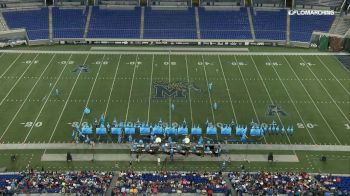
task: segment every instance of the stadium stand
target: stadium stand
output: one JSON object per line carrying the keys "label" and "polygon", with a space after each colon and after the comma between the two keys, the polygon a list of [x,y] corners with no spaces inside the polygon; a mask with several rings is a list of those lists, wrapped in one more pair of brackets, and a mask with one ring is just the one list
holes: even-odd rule
{"label": "stadium stand", "polygon": [[257,9],[252,9],[253,22],[255,31],[256,39],[273,40],[286,40],[286,29],[287,15],[287,11],[283,9],[265,11]]}
{"label": "stadium stand", "polygon": [[174,9],[176,8],[170,8],[173,10],[161,8],[156,9],[154,8],[145,8],[144,29],[144,38],[147,39],[196,39],[196,25],[194,9],[192,8],[180,8]]}
{"label": "stadium stand", "polygon": [[313,31],[328,32],[334,20],[335,16],[323,15],[318,16],[314,15],[302,15],[304,16],[297,15],[293,15],[291,16],[290,17],[290,22],[291,26],[290,29],[290,37],[291,41],[308,42],[309,42]]}
{"label": "stadium stand", "polygon": [[13,11],[9,11],[3,12],[3,15],[6,20],[7,24],[10,29],[19,28],[24,28],[27,30],[28,38],[31,40],[44,39],[48,39],[49,37],[48,12],[48,8],[40,8],[42,9],[27,10]]}
{"label": "stadium stand", "polygon": [[330,33],[332,33],[341,35],[345,35],[345,34],[350,28],[350,15],[345,15],[341,17],[338,22],[334,30],[335,31]]}
{"label": "stadium stand", "polygon": [[[87,7],[79,8],[68,8],[70,9],[64,8],[55,7],[52,9],[53,23],[53,37],[56,38],[82,38],[84,34],[84,30],[88,12]],[[68,20],[63,20],[65,19],[70,19]]]}
{"label": "stadium stand", "polygon": [[113,177],[113,174],[108,172],[82,171],[84,172],[34,172],[15,174],[0,174],[0,194],[2,191],[5,195],[22,194],[34,194],[57,193],[75,193],[81,195],[100,195],[104,194],[107,190]]}
{"label": "stadium stand", "polygon": [[192,173],[174,172],[154,173],[126,172],[122,172],[118,177],[115,186],[113,190],[114,195],[118,195],[128,193],[138,193],[145,192],[153,194],[162,193],[223,193],[227,192],[228,188],[224,179],[222,175],[218,173]]}
{"label": "stadium stand", "polygon": [[326,9],[335,9],[341,5],[344,0],[295,0],[296,9],[297,8],[322,8],[322,7]]}
{"label": "stadium stand", "polygon": [[201,39],[252,39],[252,35],[250,31],[249,21],[248,19],[247,8],[231,8],[231,10],[223,9],[225,10],[213,10],[206,8],[199,8],[199,14],[201,34]]}
{"label": "stadium stand", "polygon": [[88,35],[88,38],[140,38],[140,29],[141,7],[134,7],[114,9],[105,9],[101,7],[93,7],[92,13]]}
{"label": "stadium stand", "polygon": [[284,7],[285,1],[286,0],[251,0],[253,1],[253,5],[257,7]]}
{"label": "stadium stand", "polygon": [[306,173],[298,173],[286,172],[282,173],[280,172],[276,173],[264,172],[255,173],[237,172],[227,174],[232,185],[236,192],[240,194],[247,193],[250,195],[282,195],[280,194],[289,195],[348,195],[350,188],[349,184],[350,180],[350,177],[324,176],[318,175],[314,176],[310,174]]}
{"label": "stadium stand", "polygon": [[43,3],[46,1],[38,0],[1,0],[0,3],[1,3],[1,7],[8,8],[14,8],[21,7],[21,8],[28,7],[26,8],[33,7],[38,7],[46,5]]}

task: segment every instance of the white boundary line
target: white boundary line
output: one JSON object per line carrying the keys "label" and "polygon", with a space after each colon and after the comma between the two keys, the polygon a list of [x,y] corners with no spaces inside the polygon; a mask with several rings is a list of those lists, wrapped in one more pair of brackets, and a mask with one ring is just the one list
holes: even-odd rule
{"label": "white boundary line", "polygon": [[[0,142],[2,140],[4,136],[7,132],[15,119],[19,113],[22,109],[22,108],[25,104],[31,94],[41,79],[41,78],[44,74],[48,68],[51,64],[56,55],[57,54],[54,54],[48,63],[45,68],[41,73],[39,77],[34,84],[24,100],[19,108],[13,117],[3,133],[0,138]],[[34,124],[33,125],[34,127]]]}
{"label": "white boundary line", "polygon": [[[106,55],[103,55],[101,62],[98,69],[97,73],[94,78],[95,78],[95,79],[89,93],[89,95],[86,101],[86,103],[84,107],[84,108],[88,106],[89,104],[90,99],[96,83],[98,77],[100,73],[100,71],[103,65],[104,60]],[[84,117],[84,113],[83,111],[80,119],[79,124],[80,126],[82,122]]]}
{"label": "white boundary line", "polygon": [[[251,55],[250,57],[258,74],[264,87],[269,98],[271,102],[271,104],[275,105],[273,100],[272,99],[271,94],[269,92],[268,87],[267,89],[266,85],[256,64],[255,61]],[[277,116],[282,126],[285,127],[283,122],[278,112],[277,111]],[[287,137],[289,144],[292,145],[292,144],[288,135],[286,131],[285,134]],[[296,153],[293,149],[293,151],[296,156]]]}
{"label": "white boundary line", "polygon": [[[343,111],[336,102],[330,94],[329,92],[320,81],[318,78],[309,66],[307,66],[307,67],[312,74],[316,79],[317,81],[327,94],[331,99],[336,106],[343,116],[347,121],[348,122],[350,123],[350,122],[349,118],[345,115]],[[304,63],[306,63],[306,61],[300,56],[299,56]]]}
{"label": "white boundary line", "polygon": [[152,83],[153,79],[154,63],[154,57],[156,56],[152,55],[151,72],[150,82],[149,95],[148,109],[147,114],[147,123],[149,123],[150,115],[151,100],[152,96]]}
{"label": "white boundary line", "polygon": [[47,96],[46,95],[46,99],[33,123],[33,125],[30,129],[23,142],[24,143],[26,142],[29,136],[32,131],[32,130],[34,127],[34,126],[37,122],[40,116],[48,101],[50,97],[51,92],[52,93],[61,77],[65,70],[68,65],[68,61],[70,61],[70,60],[73,55],[71,54],[68,59],[67,62],[64,67],[60,73],[60,75],[59,76],[50,90]]}
{"label": "white boundary line", "polygon": [[[237,67],[241,76],[243,82],[247,93],[252,107],[255,114],[256,119],[258,123],[259,124],[260,124],[260,120],[258,115],[256,111],[256,109],[252,100],[252,98],[250,94],[249,90],[245,81],[244,76],[239,66],[240,65],[237,65]],[[263,137],[263,138],[266,144],[267,144],[267,141],[264,134]],[[236,55],[234,55],[235,61],[238,64],[238,63]]]}
{"label": "white boundary line", "polygon": [[129,110],[131,97],[132,93],[134,80],[136,71],[138,64],[138,55],[137,53],[134,66],[133,75],[130,88],[129,97],[128,101],[126,114],[125,119],[125,123],[127,122]]}
{"label": "white boundary line", "polygon": [[[171,107],[172,103],[172,99],[173,98],[169,97],[169,126],[173,125],[172,124],[172,111]],[[171,56],[171,51],[169,51],[168,57],[169,71],[168,75],[169,79],[168,78],[169,85],[171,82],[171,59],[170,54]]]}
{"label": "white boundary line", "polygon": [[232,98],[231,97],[229,88],[226,78],[223,68],[221,60],[220,55],[217,55],[219,60],[219,63],[221,68],[222,74],[224,78],[224,83],[225,81],[226,88],[228,95],[232,111],[235,119],[235,123],[237,124],[238,123],[235,111],[233,104]]}
{"label": "white boundary line", "polygon": [[333,73],[323,62],[318,55],[317,57],[316,55],[317,58],[321,63],[328,71],[333,77],[334,79],[335,77],[335,79],[342,87],[347,93],[349,96],[350,94],[350,93],[343,85]]}
{"label": "white boundary line", "polygon": [[295,76],[296,77],[303,88],[304,90],[307,94],[310,99],[320,115],[326,124],[339,144],[341,144],[341,143],[338,138],[335,134],[333,130],[323,115],[318,107],[315,103],[315,102],[309,93],[306,89],[304,85],[301,81],[296,73],[289,62],[284,55],[283,57],[294,74]]}
{"label": "white boundary line", "polygon": [[[189,104],[190,108],[191,122],[192,123],[191,127],[193,127],[194,123],[193,118],[193,111],[192,107],[191,92],[191,88],[188,88],[188,92]],[[186,66],[187,80],[188,84],[190,84],[189,76],[188,63],[187,59],[187,55],[185,55],[185,62]]]}
{"label": "white boundary line", "polygon": [[[306,124],[299,111],[295,104],[293,99],[291,97],[288,90],[285,85],[283,81],[281,80],[280,76],[276,70],[274,66],[271,66],[278,77],[280,82],[281,82],[282,85],[289,98],[297,113],[300,119],[304,125],[307,125]],[[312,135],[307,126],[305,126],[305,127],[312,140],[314,144],[317,144],[314,139]],[[268,59],[271,63],[271,60],[269,56],[267,56]]]}
{"label": "white boundary line", "polygon": [[210,103],[211,112],[212,112],[213,123],[216,124],[215,116],[213,106],[212,100],[211,93],[208,89],[209,84],[207,75],[205,67],[205,62],[204,57],[205,56],[201,55],[202,59],[203,67],[206,80],[206,89],[208,92]]}
{"label": "white boundary line", "polygon": [[21,53],[18,55],[17,56],[13,62],[9,65],[5,71],[0,77],[0,78],[4,78],[2,77],[7,73],[10,68],[12,68],[12,67],[22,55],[22,53]]}
{"label": "white boundary line", "polygon": [[[56,131],[61,119],[66,108],[73,91],[82,72],[80,71],[70,91],[63,108],[56,123],[53,131],[49,139],[48,143],[50,143]],[[89,56],[89,54],[88,54],[85,59],[83,64],[86,64],[87,60]],[[45,148],[44,155],[46,151],[46,150]]]}
{"label": "white boundary line", "polygon": [[119,57],[119,58],[116,70],[114,74],[113,80],[111,88],[108,99],[106,106],[105,113],[104,111],[104,116],[108,115],[107,114],[110,102],[112,93],[114,88],[116,77],[118,73],[120,63],[122,56],[121,54]]}
{"label": "white boundary line", "polygon": [[28,67],[27,65],[27,68],[25,70],[16,81],[15,83],[10,90],[3,99],[0,103],[0,107],[1,106],[12,91],[16,86],[18,83],[29,69],[32,65],[33,63],[39,55],[40,54],[37,54],[32,61]]}
{"label": "white boundary line", "polygon": [[[337,55],[341,55],[345,56],[350,54],[349,53],[340,52],[342,53],[327,52],[310,52],[306,53],[296,52],[236,52],[228,51],[230,52],[221,51],[217,51],[213,50],[215,51],[200,51],[196,52],[186,51],[174,51],[171,53],[176,54],[183,54],[204,55],[211,55],[216,54],[233,56],[231,55],[244,55],[248,56],[255,55],[283,55],[281,56],[288,55],[304,55],[308,56],[313,55],[330,56]],[[164,51],[158,52],[160,51],[152,51],[151,49],[148,51],[71,51],[67,50],[63,51],[37,50],[1,50],[2,52],[7,53],[33,53],[50,54],[54,53],[61,54],[168,54],[168,48],[165,48]]]}

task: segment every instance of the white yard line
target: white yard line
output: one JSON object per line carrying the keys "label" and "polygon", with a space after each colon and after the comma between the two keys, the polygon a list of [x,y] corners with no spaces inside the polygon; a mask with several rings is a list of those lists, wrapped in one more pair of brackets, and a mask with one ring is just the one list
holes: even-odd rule
{"label": "white yard line", "polygon": [[[250,94],[250,92],[245,81],[244,76],[239,66],[240,65],[237,65],[237,67],[239,71],[243,82],[247,93],[252,107],[255,114],[256,119],[259,125],[261,122],[255,108],[252,98]],[[238,64],[238,63],[236,56],[234,54],[235,62]],[[264,140],[266,144],[267,142],[264,134],[263,137]]]}
{"label": "white yard line", "polygon": [[149,93],[148,107],[147,116],[147,123],[149,123],[150,115],[151,100],[152,98],[152,85],[154,66],[154,55],[152,55],[151,72],[150,84]]}
{"label": "white yard line", "polygon": [[[48,143],[50,143],[55,133],[60,122],[64,112],[68,104],[70,98],[76,85],[79,78],[82,72],[80,71],[77,76],[73,85],[66,100],[63,108],[56,123],[53,131],[49,139]],[[85,59],[83,64],[85,65],[89,56],[89,54],[88,54]],[[46,149],[45,148],[44,154],[46,153]]]}
{"label": "white yard line", "polygon": [[338,138],[335,134],[333,130],[325,118],[320,110],[311,96],[307,90],[304,85],[301,81],[296,73],[289,62],[284,55],[283,57],[294,74],[295,76],[296,77],[303,88],[304,90],[307,94],[309,98],[312,102],[315,107],[322,118],[326,124],[339,144],[341,144],[341,143]]}
{"label": "white yard line", "polygon": [[318,55],[317,57],[316,55],[317,58],[321,63],[328,71],[333,77],[342,87],[347,93],[349,96],[350,94],[350,93],[343,85],[333,73],[323,62]]}
{"label": "white yard line", "polygon": [[208,92],[210,102],[210,106],[213,120],[213,123],[216,124],[215,116],[213,106],[211,94],[209,90],[208,89],[209,84],[207,75],[205,67],[205,61],[203,55],[201,55],[202,59],[203,66],[206,80],[206,89]]}
{"label": "white yard line", "polygon": [[[307,67],[312,74],[316,79],[317,81],[321,86],[327,94],[329,97],[333,102],[336,106],[340,112],[347,121],[349,124],[350,122],[350,121],[347,115],[345,115],[343,111],[336,102],[329,92],[318,78],[309,66],[307,66]],[[304,63],[306,63],[304,59],[300,56],[299,56]]]}
{"label": "white yard line", "polygon": [[[190,107],[191,123],[192,123],[191,127],[193,127],[194,124],[193,117],[192,101],[191,98],[191,88],[188,88],[188,92],[189,102]],[[190,83],[189,76],[188,63],[187,59],[187,55],[185,55],[185,62],[186,66],[187,80],[189,86]]]}
{"label": "white yard line", "polygon": [[[306,124],[299,111],[295,104],[293,99],[291,97],[288,90],[285,85],[283,81],[281,80],[280,76],[276,70],[274,66],[271,66],[278,77],[282,85],[290,100],[298,115],[303,124],[306,125]],[[312,135],[307,126],[305,126],[306,129],[314,144],[316,144],[315,140]],[[269,57],[268,55],[267,57],[269,61],[270,63],[271,61]]]}
{"label": "white yard line", "polygon": [[22,53],[20,53],[15,59],[7,68],[4,72],[0,77],[1,79],[8,71],[8,70],[12,68],[12,67],[22,55]]}
{"label": "white yard line", "polygon": [[10,94],[16,86],[18,83],[29,69],[38,56],[40,54],[37,54],[30,64],[29,64],[25,70],[16,81],[15,83],[10,90],[3,99],[0,103],[0,106],[3,104],[6,99]]}
{"label": "white yard line", "polygon": [[116,77],[118,73],[120,63],[122,55],[120,55],[119,58],[117,65],[116,71],[115,71],[112,84],[108,99],[106,106],[105,113],[104,111],[104,116],[108,115],[107,114],[110,102],[112,93],[114,88]]}
{"label": "white yard line", "polygon": [[[264,81],[259,70],[258,69],[256,64],[255,61],[252,56],[250,56],[252,61],[253,61],[254,66],[259,76],[264,87],[269,98],[271,102],[271,104],[275,105],[273,100],[272,99],[271,94],[270,96],[269,90],[268,90]],[[283,121],[282,121],[280,116],[278,112],[277,111],[277,116],[279,120],[281,125],[284,127],[285,127]],[[287,137],[289,144],[292,145],[292,144],[288,135],[286,131],[285,134]],[[297,152],[293,151],[295,155],[297,154],[295,153]]]}
{"label": "white yard line", "polygon": [[133,88],[134,81],[136,70],[138,66],[138,53],[136,56],[134,67],[132,80],[130,89],[128,101],[126,114],[125,119],[125,123],[127,122],[129,110],[131,97]]}
{"label": "white yard line", "polygon": [[230,92],[228,84],[226,78],[223,68],[222,63],[220,57],[220,55],[218,55],[218,57],[222,73],[224,78],[224,83],[225,81],[226,88],[230,102],[231,107],[235,120],[236,125],[238,123],[235,111],[233,104],[233,103]]}
{"label": "white yard line", "polygon": [[[17,117],[17,116],[25,104],[31,94],[39,82],[41,78],[52,62],[56,55],[57,54],[54,54],[49,62],[46,66],[44,70],[41,73],[39,77],[34,84],[30,90],[26,97],[17,111],[13,117],[3,133],[0,138],[0,142],[2,140],[5,134],[6,134],[13,122]],[[33,125],[34,127],[34,124]]]}
{"label": "white yard line", "polygon": [[[52,86],[52,87],[49,92],[46,96],[45,101],[36,117],[34,121],[33,125],[30,129],[23,142],[24,143],[26,142],[34,127],[34,126],[37,122],[40,116],[48,101],[50,97],[50,96],[55,88],[57,84],[65,70],[68,65],[68,63],[66,63],[64,67],[60,73],[59,76],[55,82]],[[71,54],[68,59],[67,62],[70,61],[70,60],[72,56],[72,54]]]}
{"label": "white yard line", "polygon": [[[100,73],[100,71],[103,65],[104,60],[106,55],[103,55],[102,59],[99,66],[96,76],[93,78],[95,78],[92,86],[90,90],[89,95],[86,101],[86,103],[84,107],[84,108],[87,107],[88,107],[91,96],[95,86],[97,80]],[[80,126],[82,122],[84,117],[84,113],[83,111],[80,119],[79,124]]]}
{"label": "white yard line", "polygon": [[[171,123],[172,117],[172,112],[171,105],[172,99],[173,98],[169,97],[169,123],[170,125],[168,126],[171,126],[172,122]],[[169,72],[168,79],[169,77],[168,81],[170,85],[171,82],[171,61],[170,56],[170,52],[169,50],[168,59],[169,68]]]}
{"label": "white yard line", "polygon": [[[242,78],[243,83],[246,91],[247,91],[248,97],[250,101],[251,106],[252,105],[256,120],[258,121],[258,124],[260,124],[260,122],[258,114],[256,111],[255,107],[253,103],[252,96],[250,96],[250,93],[247,85],[244,78],[241,68],[240,69],[239,65],[237,65],[238,70]],[[234,55],[236,63],[238,64],[237,58],[236,55]],[[265,136],[264,135],[265,144],[266,142]]]}

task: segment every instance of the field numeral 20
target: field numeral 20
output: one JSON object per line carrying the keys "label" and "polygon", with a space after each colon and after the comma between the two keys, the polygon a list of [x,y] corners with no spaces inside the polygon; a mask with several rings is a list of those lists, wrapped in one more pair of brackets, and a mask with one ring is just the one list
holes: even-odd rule
{"label": "field numeral 20", "polygon": [[41,122],[36,122],[35,124],[32,122],[26,122],[25,124],[24,122],[24,127],[34,127],[32,126],[36,127],[40,127],[44,124]]}
{"label": "field numeral 20", "polygon": [[[311,129],[315,127],[315,124],[310,123],[306,123],[306,127]],[[297,127],[301,129],[305,128],[305,125],[302,123],[297,123]]]}

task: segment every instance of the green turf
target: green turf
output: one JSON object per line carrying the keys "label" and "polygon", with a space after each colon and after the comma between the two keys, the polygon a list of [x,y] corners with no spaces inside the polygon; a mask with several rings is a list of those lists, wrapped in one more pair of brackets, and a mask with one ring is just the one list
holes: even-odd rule
{"label": "green turf", "polygon": [[[270,123],[274,120],[280,125],[293,125],[295,129],[293,136],[279,135],[267,135],[260,140],[256,139],[258,143],[289,144],[338,144],[349,145],[349,103],[349,74],[334,56],[317,56],[313,55],[303,56],[294,55],[276,56],[272,54],[268,56],[230,55],[150,55],[110,54],[106,55],[34,54],[15,54],[5,53],[0,60],[0,142],[8,143],[37,142],[71,142],[72,122],[92,122],[94,118],[106,112],[107,120],[111,122],[114,117],[123,121],[141,121],[158,122],[161,117],[163,121],[182,122],[185,118],[189,124],[202,124],[207,120],[219,123],[227,123],[237,119],[238,124],[246,125],[252,120],[261,123]],[[153,81],[190,81],[200,88],[201,92],[191,90],[186,99],[171,99],[176,108],[173,112],[169,106],[169,99],[154,99],[154,90],[151,85]],[[288,114],[285,116],[267,116],[267,107],[273,103],[279,105]],[[88,73],[72,73],[77,64],[87,64],[90,69]],[[60,97],[52,96],[50,84],[56,84],[60,91]],[[86,104],[91,110],[91,114],[83,117],[82,110]],[[215,88],[209,93],[207,89],[207,82],[213,82]],[[218,102],[220,108],[214,112],[211,106],[212,102]],[[223,138],[219,134],[212,139]],[[140,62],[135,68],[134,61]],[[66,65],[67,60],[72,62]],[[114,80],[114,88],[111,90]]]}

